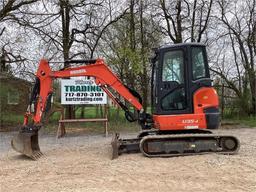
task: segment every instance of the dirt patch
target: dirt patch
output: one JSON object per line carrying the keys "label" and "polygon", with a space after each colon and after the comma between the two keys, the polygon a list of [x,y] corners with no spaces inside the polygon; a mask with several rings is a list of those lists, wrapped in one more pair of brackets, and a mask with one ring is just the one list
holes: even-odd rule
{"label": "dirt patch", "polygon": [[[12,134],[8,133],[0,133],[0,191],[89,191],[179,191],[184,191],[188,192],[197,191],[256,191],[256,129],[249,129],[236,129],[220,130],[217,132],[236,135],[241,140],[241,148],[239,154],[230,156],[213,154],[194,156],[167,158],[148,158],[144,157],[140,154],[126,154],[113,161],[110,160],[110,145],[111,137],[106,138],[101,135],[68,136],[61,139],[57,139],[53,136],[40,136],[40,143],[41,149],[46,156],[37,161],[32,161],[18,154],[11,149],[9,144]],[[132,137],[137,134],[126,134],[121,137]]]}

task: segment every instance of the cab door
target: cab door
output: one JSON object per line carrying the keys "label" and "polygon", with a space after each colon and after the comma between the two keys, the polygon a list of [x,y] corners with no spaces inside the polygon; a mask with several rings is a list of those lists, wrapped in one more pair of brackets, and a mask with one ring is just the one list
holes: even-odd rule
{"label": "cab door", "polygon": [[156,107],[155,114],[161,114],[165,115],[172,114],[181,114],[192,113],[191,100],[190,95],[188,91],[188,76],[187,51],[186,47],[169,47],[160,51],[159,64],[156,77],[156,96],[155,103]]}

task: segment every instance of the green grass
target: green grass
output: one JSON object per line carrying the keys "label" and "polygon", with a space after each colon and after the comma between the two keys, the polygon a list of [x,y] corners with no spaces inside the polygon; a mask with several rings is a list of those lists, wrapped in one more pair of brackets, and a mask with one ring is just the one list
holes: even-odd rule
{"label": "green grass", "polygon": [[252,120],[254,119],[247,119],[249,120],[246,119],[244,120],[239,121],[242,122],[240,123],[246,125],[250,127],[255,127],[256,129],[256,119]]}
{"label": "green grass", "polygon": [[[113,108],[109,108],[108,113],[108,118],[109,122],[108,123],[108,127],[109,131],[118,132],[133,131],[135,132],[140,130],[140,126],[135,122],[131,123],[126,120],[124,114],[124,113],[120,108],[119,113],[117,116],[117,112],[116,108],[111,107]],[[65,123],[65,127],[68,128],[85,128],[87,131],[92,132],[100,133],[104,132],[104,127],[103,122],[84,122],[82,123]],[[45,128],[47,132],[52,132],[50,131],[55,130],[58,125],[59,115],[59,113],[56,113],[50,118],[49,123]],[[84,112],[85,114],[86,115],[82,118],[97,118],[96,115],[96,108],[94,107],[86,107]],[[76,118],[80,118],[81,109],[77,109],[79,110],[76,110]],[[98,112],[100,115],[100,110]]]}
{"label": "green grass", "polygon": [[[131,123],[126,120],[124,116],[124,112],[120,109],[119,111],[119,115],[117,115],[117,111],[114,107],[108,109],[108,117],[109,121],[108,126],[109,131],[117,132],[132,131],[139,131],[140,129],[139,125],[135,122]],[[89,132],[102,133],[104,132],[104,127],[103,122],[84,122],[82,123],[65,123],[65,127],[66,127],[68,132],[68,128],[76,128],[83,129]],[[8,128],[17,127],[18,125],[22,125],[23,121],[23,115],[16,115],[12,114],[6,115],[7,114],[2,114],[1,119],[2,124],[1,124],[0,128]],[[49,120],[48,124],[45,124],[43,128],[44,132],[49,133],[55,133],[57,129],[58,125],[58,121],[60,118],[60,113],[57,112],[52,115]],[[84,110],[85,116],[82,118],[97,118],[96,115],[96,108],[92,106],[93,107],[85,107],[85,112]],[[80,118],[80,115],[81,109],[77,109],[79,110],[76,110],[76,118]],[[100,115],[100,109],[99,111],[99,117]]]}
{"label": "green grass", "polygon": [[249,127],[255,127],[256,129],[256,117],[250,116],[252,117],[245,117],[233,118],[235,117],[229,118],[231,117],[227,118],[224,118],[223,121],[226,122],[230,122],[242,125]]}
{"label": "green grass", "polygon": [[1,127],[3,123],[3,126],[10,126],[20,124],[24,123],[23,122],[23,115],[10,114],[6,115],[8,114],[1,114]]}
{"label": "green grass", "polygon": [[[111,107],[108,111],[108,116],[109,122],[108,126],[110,131],[120,132],[125,131],[139,131],[140,128],[137,122],[131,123],[126,120],[124,116],[124,113],[120,108],[118,116],[116,108]],[[17,127],[18,125],[22,125],[23,121],[23,115],[5,114],[1,114],[1,124],[0,128],[11,127]],[[104,127],[102,122],[97,123],[91,122],[85,123],[76,123],[64,124],[68,128],[84,128],[89,131],[96,132],[104,132]],[[252,127],[256,127],[256,117],[236,117],[225,117],[222,122],[227,122],[239,124],[243,126]],[[55,132],[58,126],[58,121],[60,117],[60,113],[54,113],[49,120],[48,124],[43,127],[46,132]],[[85,106],[85,114],[84,118],[96,118],[96,108],[92,106]],[[76,111],[76,118],[80,118],[81,108]],[[98,112],[100,115],[100,110]]]}
{"label": "green grass", "polygon": [[[68,132],[73,128],[81,130],[86,132],[97,133],[103,133],[104,131],[104,126],[103,122],[82,122],[77,123],[65,123],[65,127]],[[125,121],[127,122],[122,121],[118,121],[110,120],[108,123],[108,131],[111,132],[128,132],[126,131],[133,132],[137,132],[141,129],[140,128],[136,121],[132,123]],[[57,129],[58,125],[58,121],[54,122],[52,122],[44,126],[43,130],[47,133],[55,133]]]}

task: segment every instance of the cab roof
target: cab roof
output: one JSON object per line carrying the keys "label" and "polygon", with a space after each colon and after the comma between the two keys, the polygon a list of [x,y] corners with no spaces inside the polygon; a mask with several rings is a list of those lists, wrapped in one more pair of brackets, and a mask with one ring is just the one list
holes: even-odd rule
{"label": "cab roof", "polygon": [[205,44],[196,42],[191,42],[189,43],[183,43],[171,44],[167,44],[159,47],[158,49],[164,49],[169,48],[180,47],[195,46],[207,46]]}

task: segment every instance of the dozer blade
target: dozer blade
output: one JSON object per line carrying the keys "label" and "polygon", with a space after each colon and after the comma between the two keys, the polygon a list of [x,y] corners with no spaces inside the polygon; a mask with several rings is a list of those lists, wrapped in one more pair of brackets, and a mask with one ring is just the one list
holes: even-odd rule
{"label": "dozer blade", "polygon": [[140,152],[139,144],[141,139],[142,138],[126,139],[120,139],[119,137],[119,133],[114,133],[111,144],[112,146],[112,160],[118,158],[118,156],[122,154],[123,153],[136,153]]}
{"label": "dozer blade", "polygon": [[13,149],[18,152],[34,160],[36,160],[42,156],[42,154],[39,147],[38,140],[38,128],[34,129],[30,127],[26,126],[23,126],[20,130],[18,134],[12,139],[11,144]]}
{"label": "dozer blade", "polygon": [[119,134],[118,133],[114,133],[111,143],[112,147],[112,155],[111,160],[118,158],[118,154],[119,144],[118,137],[119,139]]}

